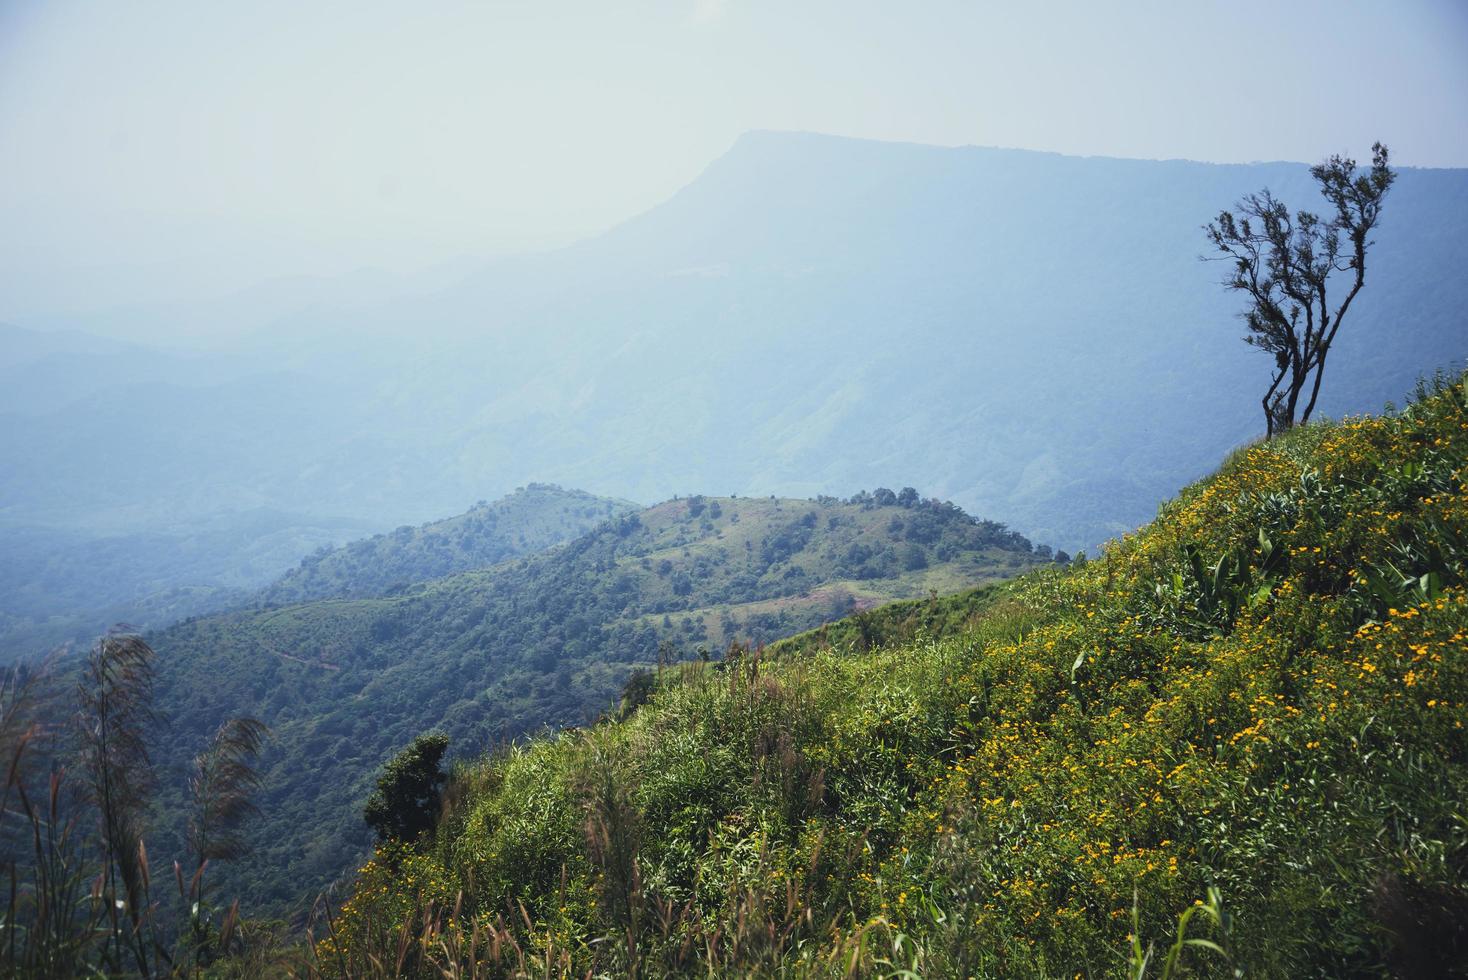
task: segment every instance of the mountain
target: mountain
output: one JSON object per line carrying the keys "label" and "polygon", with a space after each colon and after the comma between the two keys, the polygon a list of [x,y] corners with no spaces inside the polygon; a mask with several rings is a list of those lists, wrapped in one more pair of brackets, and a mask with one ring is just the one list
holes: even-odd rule
{"label": "mountain", "polygon": [[316,952],[347,976],[394,955],[428,975],[553,969],[566,975],[879,976],[1136,976],[1462,976],[1468,944],[1468,843],[1461,803],[1468,791],[1468,380],[1435,383],[1402,412],[1303,428],[1234,453],[1214,475],[1185,489],[1147,526],[1083,565],[1043,570],[981,593],[886,608],[715,666],[693,663],[668,673],[631,717],[552,735],[454,770],[436,834],[385,847],[363,870]]}
{"label": "mountain", "polygon": [[[343,281],[339,301],[320,283],[297,305],[274,300],[257,324],[207,355],[149,376],[128,372],[50,397],[41,411],[0,416],[0,518],[25,524],[160,527],[211,510],[266,508],[383,526],[455,512],[465,501],[541,479],[626,499],[657,500],[694,489],[801,497],[906,481],[1072,552],[1132,529],[1222,453],[1262,433],[1258,409],[1269,362],[1240,341],[1239,302],[1220,288],[1221,268],[1196,260],[1205,247],[1201,226],[1244,194],[1267,186],[1294,208],[1323,205],[1302,163],[1233,165],[1072,157],[1027,151],[885,143],[808,134],[751,132],[667,202],[595,238],[566,249],[495,260],[452,285],[356,303],[360,280]],[[1325,414],[1367,411],[1404,396],[1420,371],[1465,357],[1461,312],[1468,298],[1468,171],[1403,169],[1387,201],[1364,288],[1334,346],[1321,400]]]}
{"label": "mountain", "polygon": [[174,524],[165,530],[144,530],[128,533],[97,533],[81,529],[0,525],[0,658],[0,664],[38,658],[63,645],[87,646],[102,632],[120,622],[141,629],[156,629],[186,617],[208,613],[249,601],[254,591],[286,570],[305,552],[359,535],[368,530],[357,522],[256,509]]}
{"label": "mountain", "polygon": [[[974,520],[950,504],[880,490],[848,501],[691,497],[615,518],[568,544],[488,569],[459,573],[370,598],[335,598],[279,607],[248,609],[182,622],[150,638],[158,655],[157,704],[163,719],[157,737],[165,819],[187,811],[180,797],[189,752],[228,715],[251,714],[272,727],[260,816],[250,833],[254,857],[226,880],[256,907],[279,909],[306,899],[361,858],[370,838],[360,815],[379,766],[427,728],[449,733],[459,753],[476,753],[543,729],[588,723],[614,704],[634,667],[719,654],[732,639],[772,640],[887,600],[951,592],[1016,574],[1047,561],[1048,551],[992,522]],[[176,819],[158,853],[176,850]]]}
{"label": "mountain", "polygon": [[368,530],[359,523],[258,509],[170,526],[165,530],[116,533],[0,524],[0,545],[7,555],[0,568],[0,663],[38,656],[64,643],[85,646],[114,623],[125,623],[142,630],[156,630],[182,619],[262,601],[276,604],[313,598],[371,596],[402,584],[490,565],[570,540],[610,517],[636,509],[635,505],[549,485],[531,484],[493,503],[481,503],[458,517],[351,541]]}
{"label": "mountain", "polygon": [[578,536],[597,524],[640,509],[637,505],[545,484],[530,484],[493,503],[480,502],[463,515],[414,527],[408,526],[335,548],[322,547],[261,592],[257,599],[271,606],[327,598],[356,598],[376,596],[430,579],[498,564],[511,558],[540,551]]}

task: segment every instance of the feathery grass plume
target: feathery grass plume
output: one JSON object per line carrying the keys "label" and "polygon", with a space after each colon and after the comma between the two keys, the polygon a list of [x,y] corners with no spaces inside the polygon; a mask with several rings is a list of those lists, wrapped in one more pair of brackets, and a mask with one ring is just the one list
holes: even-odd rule
{"label": "feathery grass plume", "polygon": [[5,772],[4,788],[0,792],[0,861],[8,894],[0,918],[0,974],[18,977],[46,977],[87,973],[97,943],[107,936],[101,902],[93,892],[93,879],[84,866],[76,835],[78,816],[66,778],[66,770],[52,765],[49,772],[40,771],[47,759],[54,756],[53,731],[42,723],[50,662],[35,667],[22,663],[0,673],[0,762]]}
{"label": "feathery grass plume", "polygon": [[205,750],[196,757],[194,769],[188,781],[193,811],[188,824],[188,840],[196,860],[196,868],[201,870],[208,861],[235,860],[248,851],[240,832],[240,825],[247,816],[258,811],[250,796],[260,786],[261,776],[253,764],[268,735],[268,727],[251,717],[230,718],[222,724]]}
{"label": "feathery grass plume", "polygon": [[41,727],[35,718],[34,691],[36,675],[21,665],[6,670],[0,678],[0,763],[5,769],[4,787],[0,791],[0,813],[8,813],[12,796],[22,785],[29,747],[40,737]]}
{"label": "feathery grass plume", "polygon": [[[142,846],[142,829],[149,791],[154,780],[144,732],[154,716],[151,706],[154,652],[140,635],[125,626],[114,627],[93,646],[78,691],[79,708],[78,719],[82,761],[89,779],[91,802],[97,807],[104,861],[103,893],[112,922],[111,953],[120,961],[126,948],[142,975],[149,975],[148,945],[143,934],[148,923],[146,858]],[[126,925],[119,919],[118,911],[126,912]]]}
{"label": "feathery grass plume", "polygon": [[195,961],[204,966],[216,956],[228,953],[238,917],[238,901],[226,911],[216,931],[212,923],[212,910],[205,897],[205,870],[211,861],[235,860],[249,851],[239,829],[247,816],[258,811],[250,797],[262,780],[253,764],[268,734],[268,728],[255,718],[237,717],[226,720],[196,759],[188,781],[191,804],[187,830],[188,842],[194,858],[194,871],[186,889],[177,861],[174,869],[180,897],[188,904]]}

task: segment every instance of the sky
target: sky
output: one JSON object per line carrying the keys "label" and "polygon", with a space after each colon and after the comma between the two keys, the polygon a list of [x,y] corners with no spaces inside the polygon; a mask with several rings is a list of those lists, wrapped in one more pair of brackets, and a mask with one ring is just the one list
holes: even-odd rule
{"label": "sky", "polygon": [[750,129],[805,130],[876,139],[1029,148],[1075,154],[1216,161],[1315,160],[1339,151],[1365,158],[1374,139],[1387,142],[1398,165],[1468,167],[1468,3],[1463,0],[1230,0],[1099,2],[800,0],[352,2],[254,0],[247,4],[0,1],[0,322],[45,322],[48,314],[211,299],[281,276],[338,276],[368,267],[407,278],[505,252],[558,246],[594,234],[669,197]]}

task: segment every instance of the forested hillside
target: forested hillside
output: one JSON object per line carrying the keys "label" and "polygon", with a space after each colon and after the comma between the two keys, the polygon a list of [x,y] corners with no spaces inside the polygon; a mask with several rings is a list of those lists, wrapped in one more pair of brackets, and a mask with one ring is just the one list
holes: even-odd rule
{"label": "forested hillside", "polygon": [[381,848],[316,952],[327,973],[371,972],[370,957],[397,958],[411,976],[502,972],[513,975],[1053,976],[1462,977],[1468,958],[1468,828],[1461,808],[1468,790],[1468,396],[1462,379],[1437,384],[1400,413],[1303,427],[1235,453],[1214,476],[1187,488],[1150,524],[1079,567],[1038,571],[996,591],[875,612],[762,652],[746,651],[716,670],[697,663],[663,676],[650,700],[628,719],[551,736],[456,770],[436,836]]}
{"label": "forested hillside", "polygon": [[280,604],[330,596],[361,597],[458,571],[485,567],[570,540],[608,518],[636,509],[636,505],[544,484],[531,484],[495,502],[482,503],[456,517],[341,544],[365,532],[362,524],[265,511],[219,516],[194,525],[176,525],[168,531],[93,534],[82,530],[0,526],[0,546],[8,560],[0,564],[0,664],[43,656],[62,643],[84,648],[98,635],[119,622],[141,630],[158,630],[182,619],[258,602]]}
{"label": "forested hillside", "polygon": [[288,569],[305,553],[359,536],[370,529],[350,520],[331,520],[265,510],[254,510],[175,524],[165,530],[95,532],[89,529],[0,524],[0,599],[0,664],[43,657],[62,643],[85,648],[102,632],[120,622],[142,629],[157,629],[186,617],[228,608],[248,602],[255,591]]}
{"label": "forested hillside", "polygon": [[1008,577],[1053,560],[1049,551],[992,522],[973,519],[951,504],[921,499],[915,491],[876,490],[847,500],[691,497],[624,515],[559,548],[484,570],[455,574],[366,599],[328,599],[274,608],[255,608],[184,622],[152,638],[158,654],[157,702],[162,720],[156,742],[172,834],[159,837],[160,854],[175,844],[178,826],[188,747],[229,715],[253,714],[272,728],[258,819],[250,827],[251,859],[221,878],[253,908],[281,910],[305,899],[361,857],[369,839],[360,814],[378,768],[420,731],[431,728],[449,733],[458,752],[474,754],[537,730],[589,723],[614,705],[634,667],[720,655],[731,639],[773,640],[886,600],[950,592]]}
{"label": "forested hillside", "polygon": [[540,551],[580,535],[605,520],[637,510],[638,506],[552,485],[530,484],[493,503],[481,502],[464,514],[416,527],[407,526],[343,546],[318,550],[260,593],[257,600],[274,606],[331,597],[355,598],[379,595],[433,578],[497,564],[511,558]]}

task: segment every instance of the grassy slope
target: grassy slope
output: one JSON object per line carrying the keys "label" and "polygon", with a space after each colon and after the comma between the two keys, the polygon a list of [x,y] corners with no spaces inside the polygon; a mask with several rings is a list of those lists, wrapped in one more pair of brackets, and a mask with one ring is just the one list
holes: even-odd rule
{"label": "grassy slope", "polygon": [[[657,661],[662,643],[678,658],[696,657],[699,647],[719,651],[730,635],[774,639],[837,617],[873,597],[922,595],[936,582],[967,586],[1012,576],[1038,563],[1023,538],[943,506],[887,507],[796,500],[696,498],[669,502],[608,523],[566,546],[494,568],[448,576],[380,597],[324,600],[276,608],[244,610],[183,623],[153,638],[160,658],[159,701],[167,730],[160,738],[164,793],[178,795],[189,756],[224,716],[256,715],[273,729],[259,819],[252,824],[253,859],[223,871],[222,884],[256,909],[278,911],[302,900],[359,861],[370,839],[360,813],[379,767],[418,733],[435,727],[449,734],[460,752],[477,753],[496,743],[552,727],[587,723],[612,706],[632,668]],[[176,850],[176,834],[159,839],[160,854]],[[169,798],[160,810],[177,814],[180,800]]]}
{"label": "grassy slope", "polygon": [[415,583],[463,571],[491,566],[512,558],[541,551],[585,533],[600,522],[640,509],[634,504],[544,484],[532,484],[492,503],[480,503],[464,514],[416,527],[405,527],[311,555],[260,593],[260,600],[275,606],[331,597],[363,597],[379,595]]}
{"label": "grassy slope", "polygon": [[[349,967],[371,951],[397,948],[383,930],[430,904],[427,960],[467,960],[467,942],[498,970],[625,972],[634,956],[642,975],[676,972],[863,974],[905,966],[924,976],[1101,976],[1120,970],[1135,898],[1143,941],[1171,942],[1176,915],[1216,884],[1232,917],[1227,933],[1194,917],[1192,929],[1227,946],[1234,960],[1193,947],[1183,962],[1204,975],[1298,976],[1463,975],[1468,884],[1468,596],[1464,590],[1468,539],[1468,401],[1461,383],[1395,416],[1311,427],[1244,451],[1161,510],[1157,521],[1080,568],[1038,572],[992,596],[910,606],[867,624],[874,650],[861,655],[859,622],[801,638],[779,656],[746,656],[721,670],[687,666],[630,719],[542,740],[459,771],[439,838],[420,853],[384,853],[367,866],[322,953]],[[460,918],[445,915],[462,891]]]}

